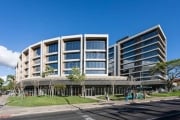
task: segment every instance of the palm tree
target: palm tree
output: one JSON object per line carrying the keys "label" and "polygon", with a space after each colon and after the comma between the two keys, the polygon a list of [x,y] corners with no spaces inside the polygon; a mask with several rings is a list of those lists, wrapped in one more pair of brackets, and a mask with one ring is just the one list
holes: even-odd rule
{"label": "palm tree", "polygon": [[[80,72],[79,68],[72,68],[72,74],[70,74],[66,77],[72,82],[80,83],[81,89],[82,87],[82,91],[81,95],[85,97],[86,93],[85,95],[85,74]],[[72,91],[71,94],[72,96]]]}
{"label": "palm tree", "polygon": [[154,74],[159,74],[163,76],[165,76],[166,72],[167,63],[165,62],[158,62],[160,63],[156,63],[156,65],[151,68],[151,74],[156,75]]}

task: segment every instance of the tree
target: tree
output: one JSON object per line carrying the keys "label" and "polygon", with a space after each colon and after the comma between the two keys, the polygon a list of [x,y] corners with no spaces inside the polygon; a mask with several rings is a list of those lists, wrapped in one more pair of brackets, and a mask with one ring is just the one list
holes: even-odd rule
{"label": "tree", "polygon": [[[82,87],[82,91],[81,95],[85,97],[85,74],[80,72],[79,68],[72,68],[72,73],[67,76],[68,79],[72,82],[80,83],[81,89]],[[71,94],[72,96],[72,93]]]}
{"label": "tree", "polygon": [[16,93],[16,83],[15,76],[13,75],[7,75],[7,81],[9,81],[8,88],[9,86],[9,89],[13,90],[14,93]]}
{"label": "tree", "polygon": [[0,87],[2,91],[2,88],[4,81],[1,77],[0,80]]}
{"label": "tree", "polygon": [[[42,76],[43,78],[47,76],[55,74],[54,73],[54,68],[50,67],[52,66],[47,65],[45,70],[42,74]],[[49,80],[49,87],[50,91],[49,92],[50,96],[52,96],[53,98],[54,94],[54,85],[52,79],[49,78],[50,82]]]}
{"label": "tree", "polygon": [[[180,76],[180,59],[176,59],[174,60],[173,60],[165,62],[160,62],[158,63],[153,67],[151,69],[152,74],[160,74],[163,76],[161,77],[165,79],[163,80],[167,80],[166,82],[168,83],[166,84],[169,92],[172,88],[173,86],[173,81],[175,78],[179,78]],[[166,77],[167,75],[167,79]]]}
{"label": "tree", "polygon": [[61,92],[61,96],[64,96],[66,87],[66,85],[62,84],[57,84],[53,87],[55,87],[55,90],[57,90],[57,95],[60,95]]}

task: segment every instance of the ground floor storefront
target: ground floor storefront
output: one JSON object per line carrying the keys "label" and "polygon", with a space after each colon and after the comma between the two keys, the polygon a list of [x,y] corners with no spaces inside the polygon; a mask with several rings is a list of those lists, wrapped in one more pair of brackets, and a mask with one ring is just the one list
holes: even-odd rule
{"label": "ground floor storefront", "polygon": [[165,84],[165,82],[160,80],[148,81],[130,81],[125,78],[127,77],[115,76],[112,77],[108,76],[104,77],[100,76],[102,77],[87,77],[84,83],[84,89],[82,89],[82,85],[79,84],[81,83],[75,83],[71,81],[67,80],[67,78],[66,77],[46,78],[41,78],[27,79],[22,81],[18,84],[21,89],[25,94],[30,96],[35,95],[52,95],[67,96],[76,95],[80,96],[84,95],[89,96],[101,95],[112,94],[124,94],[126,90],[127,91],[134,90],[138,91],[142,91],[147,90],[147,91],[152,90],[154,91],[160,88],[164,88]]}

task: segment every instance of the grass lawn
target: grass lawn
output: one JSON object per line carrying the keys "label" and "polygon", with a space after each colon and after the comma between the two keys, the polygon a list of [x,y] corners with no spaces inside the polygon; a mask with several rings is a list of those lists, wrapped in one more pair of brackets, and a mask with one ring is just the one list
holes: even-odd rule
{"label": "grass lawn", "polygon": [[175,91],[175,92],[161,93],[153,93],[152,96],[155,97],[166,97],[175,96],[179,96],[180,98],[180,91]]}
{"label": "grass lawn", "polygon": [[[166,97],[175,96],[179,96],[180,98],[180,91],[175,91],[175,92],[161,93],[154,93],[151,95],[150,95],[147,97],[146,98],[160,97]],[[125,97],[123,95],[119,94],[117,95],[113,95],[115,96],[110,95],[109,98],[110,96],[110,100],[116,101],[117,100],[125,100]],[[106,100],[105,99],[105,96],[104,95],[102,96],[97,97],[97,98],[102,99]]]}
{"label": "grass lawn", "polygon": [[89,98],[85,98],[85,99],[81,97],[77,96],[60,97],[56,96],[52,97],[46,96],[37,97],[33,96],[29,96],[22,99],[22,97],[9,97],[8,100],[8,105],[13,106],[22,106],[27,107],[40,106],[57,105],[70,104],[87,103],[97,102],[97,100],[94,100]]}
{"label": "grass lawn", "polygon": [[[117,95],[112,96],[114,95],[109,95],[110,99],[110,100],[115,101],[120,100],[124,100],[126,98],[121,94],[115,94]],[[105,100],[105,96],[100,96],[96,98],[103,99]]]}

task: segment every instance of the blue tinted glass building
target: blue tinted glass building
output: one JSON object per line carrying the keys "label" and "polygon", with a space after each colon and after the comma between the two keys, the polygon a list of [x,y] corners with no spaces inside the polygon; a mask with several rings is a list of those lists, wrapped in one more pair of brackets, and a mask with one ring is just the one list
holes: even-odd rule
{"label": "blue tinted glass building", "polygon": [[[117,42],[114,46],[109,48],[109,51],[113,51],[109,53],[109,59],[113,58],[112,57],[112,53],[116,55],[116,58],[114,58],[114,61],[116,61],[117,71],[117,73],[112,72],[108,74],[114,74],[122,76],[133,76],[134,80],[139,81],[147,80],[151,80],[155,78],[156,77],[151,75],[150,68],[156,64],[158,62],[165,62],[166,60],[166,48],[167,50],[166,43],[166,38],[160,26],[160,25],[153,27],[130,37],[126,37],[118,41]],[[111,49],[117,49],[117,51],[114,51]]]}

